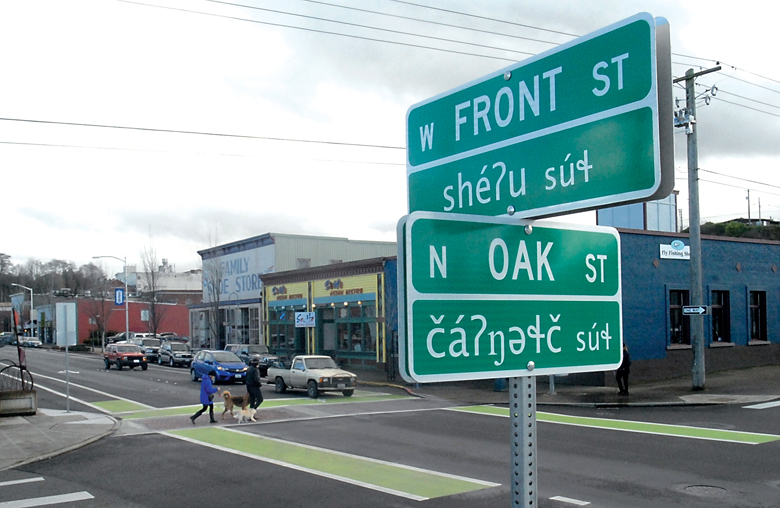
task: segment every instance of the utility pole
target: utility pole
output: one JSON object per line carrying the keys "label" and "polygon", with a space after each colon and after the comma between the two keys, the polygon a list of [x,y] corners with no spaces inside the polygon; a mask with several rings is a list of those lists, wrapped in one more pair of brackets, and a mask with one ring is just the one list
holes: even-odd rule
{"label": "utility pole", "polygon": [[[675,125],[686,127],[687,141],[689,199],[690,262],[690,305],[704,305],[702,275],[701,252],[701,227],[700,220],[698,178],[698,155],[696,121],[695,117],[696,111],[695,77],[718,71],[722,68],[718,66],[695,73],[692,68],[686,72],[685,77],[675,79],[674,83],[685,81],[686,87],[686,110],[684,115],[677,115]],[[692,384],[692,390],[703,390],[705,385],[704,326],[704,315],[690,315],[691,342],[693,351]]]}
{"label": "utility pole", "polygon": [[747,190],[747,194],[748,212],[748,226],[752,225],[751,224],[751,215],[750,196],[750,192],[748,188]]}

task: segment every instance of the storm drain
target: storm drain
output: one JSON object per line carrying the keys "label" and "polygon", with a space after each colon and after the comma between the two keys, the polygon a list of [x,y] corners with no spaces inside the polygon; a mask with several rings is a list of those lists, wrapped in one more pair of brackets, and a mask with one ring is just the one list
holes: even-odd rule
{"label": "storm drain", "polygon": [[718,497],[726,495],[728,491],[725,489],[720,487],[704,485],[691,485],[683,488],[683,491],[688,494],[700,497]]}

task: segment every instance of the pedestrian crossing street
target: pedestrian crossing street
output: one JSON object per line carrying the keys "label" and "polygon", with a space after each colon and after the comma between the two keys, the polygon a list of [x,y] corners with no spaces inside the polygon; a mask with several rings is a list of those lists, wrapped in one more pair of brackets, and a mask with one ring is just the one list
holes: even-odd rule
{"label": "pedestrian crossing street", "polygon": [[[0,482],[0,508],[32,508],[40,506],[60,505],[68,503],[74,503],[94,499],[93,495],[86,491],[70,492],[41,496],[41,487],[37,483],[45,481],[45,477],[28,477],[5,481]],[[77,503],[71,506],[78,506]]]}

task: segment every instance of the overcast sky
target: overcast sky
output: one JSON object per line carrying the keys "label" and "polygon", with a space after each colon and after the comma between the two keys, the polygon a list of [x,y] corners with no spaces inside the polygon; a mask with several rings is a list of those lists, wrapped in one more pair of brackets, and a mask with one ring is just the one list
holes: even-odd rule
{"label": "overcast sky", "polygon": [[[752,216],[780,218],[780,91],[776,20],[764,12],[767,2],[690,1],[648,1],[352,0],[238,0],[233,4],[201,0],[151,0],[136,3],[113,0],[0,1],[0,44],[3,48],[0,88],[0,154],[3,196],[0,252],[10,255],[14,264],[59,259],[85,265],[95,255],[113,255],[141,266],[140,250],[150,245],[180,271],[200,267],[197,250],[269,232],[346,237],[357,240],[394,241],[396,221],[406,213],[405,114],[411,105],[642,11],[667,18],[671,26],[674,77],[723,63],[722,71],[697,79],[699,93],[717,85],[717,96],[697,110],[702,220],[719,221],[748,215],[748,188]],[[688,214],[685,135],[676,132],[676,188],[686,227]],[[109,259],[100,262],[110,273],[122,270],[121,263]],[[592,213],[571,220],[595,222]],[[684,102],[684,93],[678,86],[673,93]]]}

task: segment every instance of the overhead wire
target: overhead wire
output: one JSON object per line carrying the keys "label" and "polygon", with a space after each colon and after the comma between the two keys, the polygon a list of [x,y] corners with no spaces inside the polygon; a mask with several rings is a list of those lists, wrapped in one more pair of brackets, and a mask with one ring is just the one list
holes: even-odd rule
{"label": "overhead wire", "polygon": [[250,19],[212,13],[181,8],[151,4],[130,0],[115,0],[119,2],[188,13],[247,22],[269,26],[272,26],[343,37],[374,42],[378,42],[414,48],[428,49],[436,51],[498,60],[512,62],[517,60],[508,58],[496,56],[473,53],[468,52],[409,43],[404,42],[387,40],[317,29]]}
{"label": "overhead wire", "polygon": [[400,35],[404,35],[429,39],[451,43],[461,44],[490,49],[529,55],[534,55],[534,53],[486,45],[427,35],[418,34],[396,30],[330,19],[320,17],[289,12],[224,1],[225,0],[204,0],[213,3],[256,10],[289,16],[328,22],[348,26],[368,29]]}

